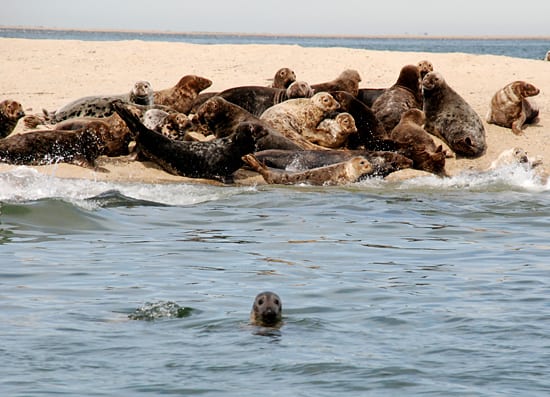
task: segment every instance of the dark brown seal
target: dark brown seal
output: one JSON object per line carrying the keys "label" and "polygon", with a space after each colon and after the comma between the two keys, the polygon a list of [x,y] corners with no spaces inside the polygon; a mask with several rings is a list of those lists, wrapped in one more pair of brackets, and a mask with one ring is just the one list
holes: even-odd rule
{"label": "dark brown seal", "polygon": [[243,165],[242,156],[255,150],[256,142],[266,131],[261,131],[261,127],[250,123],[240,123],[233,134],[226,137],[205,142],[189,141],[176,141],[145,127],[137,116],[130,111],[125,105],[118,103],[115,106],[116,111],[126,123],[134,135],[137,150],[148,159],[160,165],[163,169],[172,174],[195,178],[203,178],[220,180],[224,182],[230,182],[233,173]]}
{"label": "dark brown seal", "polygon": [[294,71],[287,67],[283,67],[277,71],[274,77],[273,82],[271,86],[273,88],[286,89],[292,83],[296,80],[296,75]]}
{"label": "dark brown seal", "polygon": [[14,100],[3,100],[0,104],[0,138],[4,138],[13,132],[19,120],[20,119],[25,116],[25,114],[21,104]]}
{"label": "dark brown seal", "polygon": [[299,149],[300,146],[284,136],[279,132],[252,114],[241,107],[230,102],[218,96],[215,96],[204,103],[197,111],[193,120],[201,125],[203,125],[218,138],[227,136],[235,132],[236,127],[241,123],[246,122],[257,125],[266,131],[266,135],[257,141],[257,150],[274,149],[287,149],[292,150]]}
{"label": "dark brown seal", "polygon": [[356,97],[356,98],[362,102],[370,108],[378,97],[382,95],[387,89],[388,88],[360,88]]}
{"label": "dark brown seal", "polygon": [[418,109],[410,109],[403,114],[399,123],[391,132],[391,137],[400,153],[413,160],[413,168],[433,173],[442,176],[446,176],[445,165],[446,152],[442,150],[442,145],[436,146],[431,136],[422,127],[426,119],[424,113]]}
{"label": "dark brown seal", "polygon": [[342,72],[338,77],[331,81],[323,83],[313,84],[311,86],[315,93],[326,91],[344,91],[348,92],[354,96],[358,96],[359,87],[359,83],[361,80],[359,73],[355,70],[351,69],[347,69]]}
{"label": "dark brown seal", "polygon": [[263,164],[252,154],[248,154],[243,157],[243,161],[260,174],[268,184],[282,184],[287,185],[298,184],[321,185],[325,186],[330,185],[341,185],[355,182],[364,175],[371,174],[374,170],[372,164],[365,158],[361,156],[354,157],[346,161],[332,164],[327,166],[309,169],[301,171],[287,171],[268,167]]}
{"label": "dark brown seal", "polygon": [[250,314],[250,321],[253,325],[271,327],[279,325],[282,319],[282,300],[277,294],[269,291],[265,291],[256,295]]}
{"label": "dark brown seal", "polygon": [[538,116],[539,111],[535,104],[530,102],[528,98],[539,94],[540,90],[533,85],[524,81],[515,81],[508,84],[494,94],[491,100],[489,112],[486,117],[486,122],[509,128],[517,135],[522,135],[522,125],[535,121]]}
{"label": "dark brown seal", "polygon": [[199,93],[212,85],[212,81],[206,78],[194,75],[186,75],[180,79],[176,85],[172,87],[154,92],[154,100],[156,104],[167,106],[181,113],[187,113],[191,110],[193,103],[199,94]]}
{"label": "dark brown seal", "polygon": [[396,152],[384,151],[348,150],[301,150],[297,151],[281,150],[267,150],[254,153],[257,159],[269,167],[292,171],[302,171],[308,169],[321,167],[349,160],[354,157],[361,156],[366,158],[372,165],[374,169],[372,175],[384,177],[393,172],[403,169],[411,168],[413,163],[410,159]]}
{"label": "dark brown seal", "polygon": [[108,128],[103,122],[93,122],[83,128],[74,131],[44,130],[32,131],[20,134],[15,134],[0,140],[0,162],[21,165],[40,165],[60,163],[71,163],[82,166],[94,167],[95,161],[103,152],[103,145],[100,135],[108,133]]}
{"label": "dark brown seal", "polygon": [[417,65],[406,65],[401,70],[398,78],[395,84],[382,93],[374,102],[372,106],[372,110],[387,132],[391,132],[394,127],[399,123],[402,114],[408,110],[413,108],[422,109],[422,98],[420,92],[420,74]]}
{"label": "dark brown seal", "polygon": [[426,117],[425,130],[445,141],[450,148],[458,155],[466,157],[478,157],[486,152],[486,133],[480,117],[462,97],[448,85],[441,74],[437,72],[429,72],[423,80],[424,112]]}

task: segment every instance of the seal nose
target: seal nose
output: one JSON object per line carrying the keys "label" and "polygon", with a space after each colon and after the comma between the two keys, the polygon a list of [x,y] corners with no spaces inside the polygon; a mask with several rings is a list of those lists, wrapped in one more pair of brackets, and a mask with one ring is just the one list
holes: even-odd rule
{"label": "seal nose", "polygon": [[25,112],[23,111],[19,111],[17,115],[19,117],[23,117],[25,116]]}

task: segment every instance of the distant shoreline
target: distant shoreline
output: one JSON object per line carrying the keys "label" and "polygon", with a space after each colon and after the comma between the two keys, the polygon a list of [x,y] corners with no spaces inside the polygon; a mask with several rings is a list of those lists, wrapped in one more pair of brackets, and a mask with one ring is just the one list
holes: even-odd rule
{"label": "distant shoreline", "polygon": [[190,32],[150,30],[99,29],[85,29],[63,28],[36,26],[14,26],[0,25],[0,29],[5,29],[25,31],[47,31],[95,33],[123,33],[134,34],[167,35],[210,36],[241,37],[263,37],[274,38],[278,37],[291,38],[326,38],[349,39],[412,39],[419,40],[423,39],[430,40],[439,39],[443,40],[447,39],[452,40],[550,40],[550,36],[526,36],[504,35],[431,35],[427,34],[423,35],[413,34],[375,35],[316,34],[296,34],[274,33],[256,33],[234,32]]}

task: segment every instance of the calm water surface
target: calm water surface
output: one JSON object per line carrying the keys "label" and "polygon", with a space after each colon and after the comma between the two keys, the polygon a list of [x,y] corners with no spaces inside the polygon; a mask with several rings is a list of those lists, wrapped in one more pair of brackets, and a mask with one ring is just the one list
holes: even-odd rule
{"label": "calm water surface", "polygon": [[[160,395],[267,396],[548,396],[550,391],[550,189],[524,170],[510,169],[487,174],[466,174],[443,181],[431,177],[398,184],[374,180],[339,188],[289,187],[220,187],[182,184],[154,185],[56,179],[22,167],[0,176],[0,349],[0,395],[5,396],[156,396]],[[247,324],[254,295],[267,289],[278,292],[284,304],[284,325],[279,329],[263,329]],[[130,320],[127,315],[150,302],[172,301],[190,309],[190,316],[149,321]]]}

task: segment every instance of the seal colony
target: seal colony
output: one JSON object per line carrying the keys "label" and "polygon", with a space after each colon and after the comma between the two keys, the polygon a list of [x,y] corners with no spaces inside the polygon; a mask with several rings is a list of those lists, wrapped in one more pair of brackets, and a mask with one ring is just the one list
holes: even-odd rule
{"label": "seal colony", "polygon": [[[100,139],[97,150],[82,149],[93,154],[84,161],[75,161],[45,146],[46,153],[28,157],[15,161],[11,155],[22,149],[21,145],[6,140],[3,161],[9,163],[43,164],[48,158],[53,163],[66,161],[94,167],[95,155],[125,156],[131,150],[134,157],[145,164],[152,163],[173,175],[235,183],[256,175],[256,182],[269,183],[346,184],[369,177],[384,177],[396,171],[412,168],[446,177],[449,158],[465,161],[482,157],[492,150],[485,131],[490,122],[498,131],[517,133],[517,128],[501,126],[493,118],[482,121],[468,100],[468,90],[454,88],[454,80],[438,68],[438,63],[425,60],[417,63],[412,60],[394,68],[385,84],[370,86],[372,71],[360,64],[347,64],[342,72],[325,72],[325,82],[317,78],[308,81],[303,79],[305,71],[293,65],[272,69],[273,83],[268,86],[264,80],[240,75],[240,84],[226,85],[219,83],[219,75],[202,72],[189,72],[179,79],[166,78],[177,82],[174,86],[153,92],[151,82],[156,86],[154,75],[142,75],[128,94],[76,98],[56,112],[83,102],[89,111],[78,110],[62,121],[52,116],[45,127],[52,139],[66,135],[65,131],[96,130],[85,123],[104,122],[117,133],[110,134],[121,138],[117,151],[106,152],[104,140]],[[302,163],[301,167],[292,169],[292,164],[277,165],[264,163],[266,151],[276,151],[278,158],[293,158]],[[522,101],[518,124],[524,136],[541,129],[520,127],[532,121]],[[45,132],[43,126],[29,132],[22,128],[23,105],[16,115],[16,134]],[[333,177],[330,166],[348,162],[344,178]],[[350,166],[354,156],[367,167],[360,172]],[[304,162],[306,152],[315,154],[320,165]],[[102,107],[93,102],[102,97],[112,111],[101,113]],[[13,131],[14,121],[1,123],[8,136]],[[126,113],[134,105],[140,114],[132,116]],[[366,92],[377,92],[376,97],[366,100]],[[494,109],[488,94],[484,106]],[[411,108],[423,113],[414,112],[401,119]],[[15,95],[5,101],[14,101],[18,99]],[[538,110],[544,118],[544,106]],[[194,159],[183,163],[181,158]],[[85,117],[88,121],[76,121]]]}

